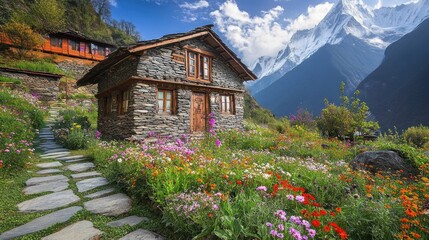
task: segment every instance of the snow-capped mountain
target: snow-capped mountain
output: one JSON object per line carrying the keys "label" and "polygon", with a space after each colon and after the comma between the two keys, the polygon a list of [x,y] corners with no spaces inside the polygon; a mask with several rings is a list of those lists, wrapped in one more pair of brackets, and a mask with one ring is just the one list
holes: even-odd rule
{"label": "snow-capped mountain", "polygon": [[[349,35],[361,40],[370,46],[383,50],[390,44],[412,30],[426,18],[429,16],[429,0],[421,0],[415,3],[404,4],[394,7],[386,7],[375,9],[367,6],[360,0],[340,0],[317,26],[312,29],[296,32],[292,37],[286,48],[280,51],[275,58],[271,57],[261,57],[252,65],[253,69],[258,76],[260,80],[248,84],[249,88],[254,95],[271,84],[300,64],[325,45],[335,45],[339,44]],[[356,86],[362,79],[355,79],[353,83],[350,87]]]}

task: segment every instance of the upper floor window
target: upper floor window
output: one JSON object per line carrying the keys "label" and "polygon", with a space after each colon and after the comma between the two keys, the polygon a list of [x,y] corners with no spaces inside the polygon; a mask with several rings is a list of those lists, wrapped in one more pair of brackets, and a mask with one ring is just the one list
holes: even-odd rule
{"label": "upper floor window", "polygon": [[50,39],[50,43],[52,47],[62,47],[62,39],[60,38],[55,37],[51,37]]}
{"label": "upper floor window", "polygon": [[234,114],[234,100],[232,95],[220,95],[220,113],[225,114]]}
{"label": "upper floor window", "polygon": [[190,51],[188,51],[187,58],[187,74],[188,78],[197,80],[210,81],[211,77],[212,59],[208,56],[201,53],[194,52]]}
{"label": "upper floor window", "polygon": [[81,44],[77,41],[71,40],[69,40],[69,43],[71,50],[78,51],[79,51],[80,45]]}

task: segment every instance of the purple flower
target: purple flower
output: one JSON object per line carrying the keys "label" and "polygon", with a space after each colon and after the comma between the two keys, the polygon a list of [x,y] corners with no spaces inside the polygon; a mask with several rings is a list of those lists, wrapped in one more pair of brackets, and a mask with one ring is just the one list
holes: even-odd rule
{"label": "purple flower", "polygon": [[313,229],[309,229],[307,230],[310,237],[313,238],[315,237],[316,233],[317,232]]}
{"label": "purple flower", "polygon": [[283,216],[281,215],[285,216],[286,214],[286,212],[282,210],[278,210],[275,212],[275,216]]}
{"label": "purple flower", "polygon": [[285,196],[288,198],[286,199],[290,200],[294,200],[294,196],[289,194]]}
{"label": "purple flower", "polygon": [[100,139],[101,135],[102,135],[101,132],[100,133],[97,129],[95,133],[95,138],[98,139]]}
{"label": "purple flower", "polygon": [[216,143],[215,143],[218,148],[222,145],[221,141],[218,139],[216,139]]}
{"label": "purple flower", "polygon": [[219,208],[218,205],[214,204],[212,207],[212,209],[216,211],[220,209]]}
{"label": "purple flower", "polygon": [[308,221],[304,220],[302,220],[302,225],[306,227],[308,229],[311,225]]}
{"label": "purple flower", "polygon": [[300,240],[302,239],[301,233],[299,232],[300,231],[294,228],[292,226],[289,230],[289,234],[295,238],[295,239]]}
{"label": "purple flower", "polygon": [[271,230],[270,232],[270,236],[271,234],[274,238],[276,236],[278,232],[275,230]]}
{"label": "purple flower", "polygon": [[273,227],[272,223],[268,222],[266,224],[267,227],[272,228]]}
{"label": "purple flower", "polygon": [[182,147],[183,145],[183,143],[181,139],[176,139],[176,142],[177,146]]}
{"label": "purple flower", "polygon": [[267,187],[265,186],[260,186],[255,189],[258,191],[262,191],[266,192],[267,191]]}
{"label": "purple flower", "polygon": [[295,200],[301,203],[305,201],[305,198],[302,196],[297,196],[296,195]]}
{"label": "purple flower", "polygon": [[294,223],[298,225],[301,225],[302,223],[301,219],[299,217],[295,216],[291,216],[290,218],[290,222]]}
{"label": "purple flower", "polygon": [[284,238],[284,234],[280,233],[278,233],[277,236],[278,238],[283,239]]}
{"label": "purple flower", "polygon": [[214,118],[211,118],[209,121],[209,123],[210,127],[214,127],[215,126],[215,122],[216,122]]}
{"label": "purple flower", "polygon": [[279,224],[278,226],[279,230],[284,231],[284,225],[283,224]]}

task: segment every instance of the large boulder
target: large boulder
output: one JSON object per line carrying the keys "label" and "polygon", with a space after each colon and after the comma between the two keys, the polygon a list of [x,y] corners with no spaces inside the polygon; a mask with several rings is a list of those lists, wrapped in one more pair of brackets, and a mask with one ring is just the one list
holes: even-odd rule
{"label": "large boulder", "polygon": [[394,174],[398,173],[400,176],[409,178],[409,177],[418,175],[419,171],[407,160],[400,157],[397,152],[391,151],[368,151],[358,155],[355,159],[351,161],[350,166],[355,170],[365,170],[374,173],[380,172],[390,174]]}

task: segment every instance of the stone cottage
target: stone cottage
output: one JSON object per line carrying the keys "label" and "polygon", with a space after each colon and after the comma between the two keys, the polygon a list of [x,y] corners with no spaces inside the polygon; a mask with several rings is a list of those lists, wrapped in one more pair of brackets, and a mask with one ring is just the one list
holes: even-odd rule
{"label": "stone cottage", "polygon": [[151,131],[163,135],[177,135],[203,132],[207,130],[210,112],[216,121],[216,129],[241,129],[243,124],[244,104],[244,81],[253,80],[257,78],[223,42],[217,34],[211,29],[212,25],[197,28],[189,32],[167,35],[159,39],[140,42],[134,45],[120,48],[103,61],[98,64],[77,82],[78,86],[82,86],[90,84],[98,84],[98,129],[106,138],[139,140],[146,137]]}

